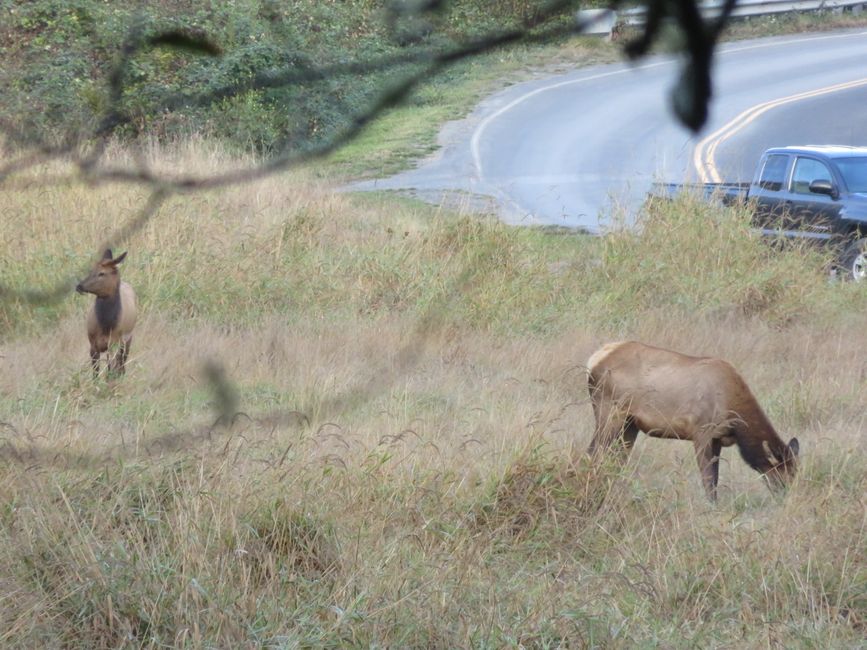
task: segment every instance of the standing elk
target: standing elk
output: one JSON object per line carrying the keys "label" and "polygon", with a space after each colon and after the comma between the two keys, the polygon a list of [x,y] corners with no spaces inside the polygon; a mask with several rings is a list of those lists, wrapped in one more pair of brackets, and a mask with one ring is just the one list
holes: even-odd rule
{"label": "standing elk", "polygon": [[772,489],[783,488],[796,473],[799,442],[793,437],[787,445],[778,435],[744,380],[731,364],[723,360],[709,357],[694,357],[632,341],[605,344],[588,359],[588,386],[595,417],[595,431],[587,453],[595,460],[614,444],[620,447],[620,458],[625,462],[640,430],[651,437],[692,441],[705,491],[712,502],[716,500],[721,448],[736,444],[745,462],[764,476]]}
{"label": "standing elk", "polygon": [[108,369],[123,375],[130,347],[137,314],[136,296],[132,288],[128,283],[121,281],[117,266],[126,258],[126,251],[114,259],[111,250],[107,248],[101,260],[95,263],[88,276],[75,286],[78,293],[93,293],[96,297],[87,317],[87,332],[90,344],[90,356],[94,377],[98,376],[100,354],[109,352],[109,348],[117,345],[118,349],[113,359],[111,353],[107,354]]}

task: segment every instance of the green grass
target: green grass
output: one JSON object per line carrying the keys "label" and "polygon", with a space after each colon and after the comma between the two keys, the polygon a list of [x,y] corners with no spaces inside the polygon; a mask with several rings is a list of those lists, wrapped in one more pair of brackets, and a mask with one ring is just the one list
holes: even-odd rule
{"label": "green grass", "polygon": [[[137,290],[142,309],[125,378],[90,380],[83,315],[91,299],[73,295],[54,305],[0,304],[0,420],[0,645],[64,647],[756,647],[851,648],[863,643],[867,616],[864,520],[865,460],[864,287],[827,282],[823,253],[795,248],[776,252],[750,233],[747,214],[685,200],[646,206],[638,229],[596,238],[541,229],[521,229],[391,196],[335,194],[318,171],[308,169],[229,190],[174,198],[130,241],[121,273]],[[641,438],[626,469],[588,466],[581,456],[593,429],[583,365],[600,342],[631,337],[691,353],[722,356],[739,368],[781,434],[802,440],[799,478],[784,497],[774,497],[731,448],[723,454],[720,503],[714,508],[704,498],[690,444]],[[107,228],[133,213],[142,195],[122,187],[40,189],[15,185],[0,198],[11,242],[0,259],[0,276],[16,287],[46,285],[74,273]],[[238,162],[210,148],[152,152],[155,160],[193,172]]]}

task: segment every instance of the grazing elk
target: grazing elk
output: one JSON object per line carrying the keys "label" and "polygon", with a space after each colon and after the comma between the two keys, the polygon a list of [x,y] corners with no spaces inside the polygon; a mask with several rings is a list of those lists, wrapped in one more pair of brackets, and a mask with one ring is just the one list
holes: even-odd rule
{"label": "grazing elk", "polygon": [[716,501],[720,448],[736,444],[745,462],[764,476],[772,489],[785,486],[796,472],[799,443],[794,437],[787,444],[781,440],[744,380],[732,365],[723,360],[707,357],[694,357],[632,341],[605,344],[588,359],[588,385],[596,422],[595,431],[588,452],[593,459],[615,444],[620,447],[620,458],[625,461],[640,431],[652,437],[693,441],[703,484],[710,501]]}
{"label": "grazing elk", "polygon": [[113,360],[110,352],[108,356],[108,370],[123,374],[126,360],[128,356],[137,314],[136,296],[132,288],[128,283],[121,281],[117,266],[126,258],[126,252],[113,259],[112,250],[106,249],[102,258],[93,267],[89,275],[76,286],[77,293],[94,293],[96,297],[87,319],[87,331],[90,344],[90,356],[95,378],[99,374],[99,356],[117,344],[118,348]]}

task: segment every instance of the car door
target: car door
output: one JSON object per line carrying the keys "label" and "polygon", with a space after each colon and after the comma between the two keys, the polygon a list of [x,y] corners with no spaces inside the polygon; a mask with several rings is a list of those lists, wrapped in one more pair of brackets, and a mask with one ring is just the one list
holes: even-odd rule
{"label": "car door", "polygon": [[835,186],[835,177],[829,167],[824,161],[806,155],[798,155],[795,159],[790,181],[789,196],[790,206],[786,229],[803,231],[821,237],[830,234],[843,204],[831,195],[810,190],[811,184],[816,181],[824,181]]}
{"label": "car door", "polygon": [[789,196],[788,187],[788,173],[792,156],[782,153],[774,153],[766,155],[761,162],[749,191],[749,197],[755,200],[754,225],[764,230],[779,229],[781,219],[787,208]]}

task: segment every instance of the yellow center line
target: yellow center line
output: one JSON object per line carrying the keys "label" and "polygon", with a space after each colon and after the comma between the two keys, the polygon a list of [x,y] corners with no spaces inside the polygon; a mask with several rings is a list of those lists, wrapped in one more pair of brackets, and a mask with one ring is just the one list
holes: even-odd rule
{"label": "yellow center line", "polygon": [[768,101],[745,110],[733,119],[697,143],[693,152],[693,165],[698,175],[700,182],[706,183],[713,182],[718,183],[723,181],[716,167],[715,160],[716,151],[721,144],[747,126],[764,113],[774,108],[790,103],[831,93],[867,85],[867,77],[789,96]]}

